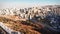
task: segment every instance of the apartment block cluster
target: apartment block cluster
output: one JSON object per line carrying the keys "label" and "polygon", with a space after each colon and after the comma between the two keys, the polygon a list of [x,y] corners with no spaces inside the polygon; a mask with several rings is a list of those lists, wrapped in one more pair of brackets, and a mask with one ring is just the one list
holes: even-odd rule
{"label": "apartment block cluster", "polygon": [[36,7],[24,8],[17,9],[17,8],[5,9],[0,9],[0,15],[15,15],[21,17],[19,18],[31,19],[35,16],[38,17],[39,16],[43,19],[45,16],[49,14],[50,15],[52,15],[48,13],[54,13],[60,15],[60,6],[43,6],[41,7]]}

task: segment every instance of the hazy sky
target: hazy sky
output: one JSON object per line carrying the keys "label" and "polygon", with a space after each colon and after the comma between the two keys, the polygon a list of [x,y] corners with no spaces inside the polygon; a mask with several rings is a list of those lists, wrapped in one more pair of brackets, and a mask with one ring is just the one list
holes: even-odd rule
{"label": "hazy sky", "polygon": [[60,5],[60,0],[0,0],[0,8],[19,8],[28,7],[40,5]]}

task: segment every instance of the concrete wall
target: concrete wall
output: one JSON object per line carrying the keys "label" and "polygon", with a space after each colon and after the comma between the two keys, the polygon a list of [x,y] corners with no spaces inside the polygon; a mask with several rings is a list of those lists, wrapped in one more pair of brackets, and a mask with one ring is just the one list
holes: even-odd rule
{"label": "concrete wall", "polygon": [[1,22],[0,21],[0,26],[7,32],[10,34],[23,34],[21,32],[15,31],[11,29],[6,26]]}

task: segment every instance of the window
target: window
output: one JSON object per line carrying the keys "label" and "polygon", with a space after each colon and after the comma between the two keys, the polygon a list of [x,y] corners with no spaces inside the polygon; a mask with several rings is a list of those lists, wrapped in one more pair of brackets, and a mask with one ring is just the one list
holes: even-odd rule
{"label": "window", "polygon": [[18,32],[11,32],[11,34],[18,34]]}

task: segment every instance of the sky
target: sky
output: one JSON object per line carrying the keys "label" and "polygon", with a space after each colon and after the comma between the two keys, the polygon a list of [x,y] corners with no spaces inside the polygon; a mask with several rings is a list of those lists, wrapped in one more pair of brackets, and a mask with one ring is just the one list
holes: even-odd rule
{"label": "sky", "polygon": [[38,6],[51,5],[60,5],[60,0],[0,0],[0,8],[20,8],[29,7]]}

